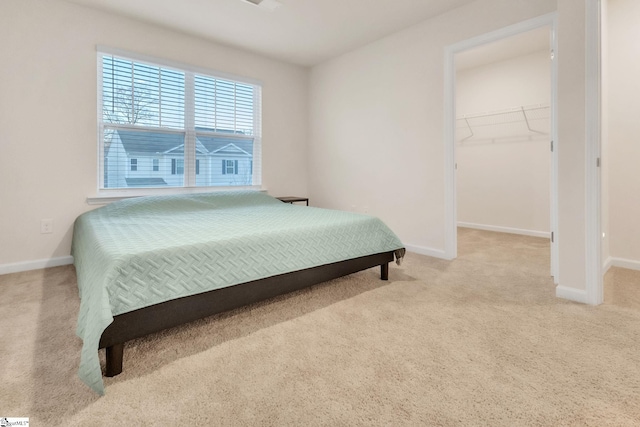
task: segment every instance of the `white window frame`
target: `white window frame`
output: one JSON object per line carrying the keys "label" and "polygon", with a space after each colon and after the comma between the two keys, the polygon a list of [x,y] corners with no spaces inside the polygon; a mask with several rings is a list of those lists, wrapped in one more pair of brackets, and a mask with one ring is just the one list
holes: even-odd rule
{"label": "white window frame", "polygon": [[[159,58],[143,55],[123,50],[97,45],[97,89],[98,93],[97,104],[98,138],[98,171],[96,196],[87,198],[88,204],[101,204],[124,198],[156,194],[172,194],[217,191],[222,191],[232,189],[245,189],[262,190],[262,175],[261,171],[262,155],[262,101],[261,97],[262,83],[257,80]],[[196,146],[195,123],[185,115],[185,131],[178,131],[185,134],[185,181],[182,187],[156,188],[104,188],[104,151],[103,147],[104,133],[102,102],[102,71],[103,55],[111,55],[141,63],[166,68],[185,73],[185,111],[193,111],[193,105],[194,93],[188,93],[193,87],[193,82],[195,74],[247,84],[254,85],[254,119],[253,151],[252,156],[253,162],[252,179],[253,185],[243,186],[196,186],[196,172],[195,168]],[[145,129],[141,126],[121,125],[122,128]],[[228,138],[229,134],[221,133],[218,136]],[[217,132],[205,132],[209,135],[215,136]],[[176,132],[176,129],[166,129],[170,132]],[[148,128],[156,131],[160,128]]]}

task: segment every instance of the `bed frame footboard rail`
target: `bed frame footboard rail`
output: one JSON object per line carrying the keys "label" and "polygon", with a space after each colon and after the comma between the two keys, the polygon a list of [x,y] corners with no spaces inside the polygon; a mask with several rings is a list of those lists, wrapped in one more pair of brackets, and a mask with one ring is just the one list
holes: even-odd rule
{"label": "bed frame footboard rail", "polygon": [[99,348],[106,348],[106,377],[115,376],[122,372],[124,342],[176,326],[274,297],[380,265],[381,280],[388,280],[389,265],[394,259],[394,252],[391,251],[315,267],[253,281],[164,302],[130,312],[115,316],[113,323],[106,328],[101,337]]}

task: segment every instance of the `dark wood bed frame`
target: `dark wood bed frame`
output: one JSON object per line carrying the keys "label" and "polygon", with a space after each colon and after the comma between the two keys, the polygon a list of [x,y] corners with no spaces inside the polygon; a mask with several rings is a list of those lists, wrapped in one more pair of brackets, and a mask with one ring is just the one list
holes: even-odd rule
{"label": "dark wood bed frame", "polygon": [[115,316],[113,322],[106,328],[101,337],[99,348],[106,348],[106,365],[105,376],[112,377],[122,373],[124,342],[169,328],[287,293],[377,266],[381,266],[381,280],[388,280],[389,263],[394,260],[394,251],[390,251],[310,268],[214,290],[157,304],[130,312]]}

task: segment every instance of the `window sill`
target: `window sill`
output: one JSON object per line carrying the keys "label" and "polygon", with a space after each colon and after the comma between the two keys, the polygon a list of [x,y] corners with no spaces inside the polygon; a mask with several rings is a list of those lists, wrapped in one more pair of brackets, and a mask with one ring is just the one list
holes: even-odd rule
{"label": "window sill", "polygon": [[235,186],[233,187],[188,187],[165,189],[124,189],[104,190],[100,191],[94,196],[87,197],[85,202],[89,205],[104,205],[112,202],[131,198],[147,196],[186,194],[204,193],[225,191],[242,190],[252,190],[256,191],[267,192],[267,189],[260,186]]}

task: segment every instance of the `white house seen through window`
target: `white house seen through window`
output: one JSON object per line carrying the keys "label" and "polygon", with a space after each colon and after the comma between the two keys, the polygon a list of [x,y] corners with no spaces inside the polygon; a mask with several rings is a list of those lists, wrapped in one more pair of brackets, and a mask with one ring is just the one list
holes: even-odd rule
{"label": "white house seen through window", "polygon": [[252,186],[261,185],[260,166],[261,139],[260,134],[261,87],[253,83],[221,77],[184,66],[177,66],[140,60],[134,56],[99,53],[100,136],[99,141],[101,177],[100,189],[179,187]]}

